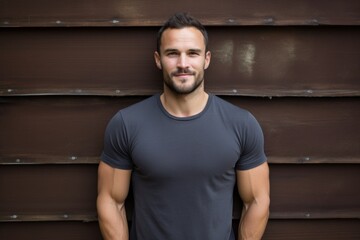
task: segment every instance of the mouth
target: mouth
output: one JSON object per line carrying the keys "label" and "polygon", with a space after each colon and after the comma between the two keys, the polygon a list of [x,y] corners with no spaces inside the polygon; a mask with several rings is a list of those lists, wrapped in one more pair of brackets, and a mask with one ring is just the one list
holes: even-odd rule
{"label": "mouth", "polygon": [[195,73],[188,71],[184,72],[180,72],[179,71],[172,73],[172,76],[177,77],[187,77],[195,75]]}
{"label": "mouth", "polygon": [[177,77],[189,77],[194,75],[191,74],[175,74],[172,76]]}

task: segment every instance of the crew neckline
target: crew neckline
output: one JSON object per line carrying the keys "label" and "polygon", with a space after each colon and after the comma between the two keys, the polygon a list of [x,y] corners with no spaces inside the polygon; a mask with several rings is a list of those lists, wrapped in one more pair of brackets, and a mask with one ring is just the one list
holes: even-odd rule
{"label": "crew neckline", "polygon": [[168,117],[175,120],[180,121],[187,121],[196,119],[202,116],[208,109],[213,98],[213,95],[209,93],[208,92],[208,97],[207,102],[203,110],[200,112],[194,115],[186,117],[178,117],[171,114],[166,110],[162,103],[160,98],[161,94],[160,93],[156,95],[156,99],[159,106],[162,112]]}

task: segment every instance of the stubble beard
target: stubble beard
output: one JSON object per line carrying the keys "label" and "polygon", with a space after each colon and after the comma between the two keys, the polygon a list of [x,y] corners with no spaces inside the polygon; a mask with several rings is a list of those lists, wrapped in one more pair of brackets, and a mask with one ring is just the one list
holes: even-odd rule
{"label": "stubble beard", "polygon": [[182,84],[186,84],[186,81],[192,81],[189,79],[180,79],[181,84],[177,84],[176,84],[175,80],[172,79],[176,73],[174,73],[169,76],[164,76],[164,83],[171,92],[178,95],[184,95],[192,93],[199,88],[202,84],[204,80],[204,75],[203,73],[197,76],[194,72],[193,75],[194,79],[195,78],[193,82],[190,86],[183,86]]}

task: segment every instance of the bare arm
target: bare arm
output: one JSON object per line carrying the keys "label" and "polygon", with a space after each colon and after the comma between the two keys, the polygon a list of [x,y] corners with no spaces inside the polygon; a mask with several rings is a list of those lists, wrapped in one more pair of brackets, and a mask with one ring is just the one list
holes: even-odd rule
{"label": "bare arm", "polygon": [[100,228],[104,239],[110,240],[128,240],[129,237],[127,221],[124,202],[128,194],[131,174],[131,170],[127,170],[115,169],[103,162],[100,162],[98,170],[98,187],[97,208]]}
{"label": "bare arm", "polygon": [[241,171],[237,171],[237,181],[238,189],[240,196],[244,202],[244,206],[239,226],[238,232],[238,240],[257,240],[261,238],[265,230],[269,214],[270,197],[269,196],[270,191],[269,182],[269,169],[267,163],[263,163],[263,164],[255,168],[249,170]]}

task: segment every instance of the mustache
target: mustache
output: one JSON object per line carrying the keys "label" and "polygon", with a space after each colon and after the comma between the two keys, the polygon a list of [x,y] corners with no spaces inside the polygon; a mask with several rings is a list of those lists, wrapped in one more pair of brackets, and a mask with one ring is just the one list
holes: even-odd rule
{"label": "mustache", "polygon": [[195,75],[195,72],[188,69],[179,69],[171,73],[172,76],[174,76],[182,74],[188,74]]}

